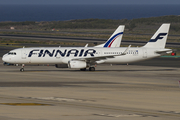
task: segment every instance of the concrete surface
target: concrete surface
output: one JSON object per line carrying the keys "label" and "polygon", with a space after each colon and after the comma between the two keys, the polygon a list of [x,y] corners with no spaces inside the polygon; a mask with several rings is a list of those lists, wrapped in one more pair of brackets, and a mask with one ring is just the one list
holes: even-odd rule
{"label": "concrete surface", "polygon": [[130,66],[122,65],[98,65],[95,72],[83,71],[68,69],[58,69],[53,66],[25,66],[25,72],[19,72],[20,66],[4,66],[0,63],[0,119],[5,120],[110,120],[133,120],[179,120],[180,116],[180,90],[178,82],[180,79],[180,67],[164,67],[148,66],[128,65]]}

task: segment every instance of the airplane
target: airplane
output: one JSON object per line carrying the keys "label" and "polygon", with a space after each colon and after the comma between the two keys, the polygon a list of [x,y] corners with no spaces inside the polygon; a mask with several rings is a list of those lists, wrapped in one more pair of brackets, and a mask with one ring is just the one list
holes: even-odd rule
{"label": "airplane", "polygon": [[[170,26],[170,24],[169,23],[165,23],[160,26],[160,27],[147,43],[144,46],[140,47],[131,47],[131,44],[127,47],[107,47],[111,44],[112,45],[114,44],[110,42],[108,44],[104,44],[96,47],[43,47],[25,48],[21,48],[12,50],[8,53],[3,56],[2,60],[5,62],[17,64],[22,64],[20,71],[24,71],[24,64],[55,64],[56,68],[72,68],[79,69],[85,72],[86,68],[89,68],[89,71],[95,71],[95,65],[98,64],[106,63],[111,64],[118,63],[116,64],[124,63],[128,63],[140,61],[149,59],[161,56],[161,55],[170,53],[173,51],[170,49],[166,49],[165,46]],[[117,37],[111,35],[114,37],[113,39]]]}

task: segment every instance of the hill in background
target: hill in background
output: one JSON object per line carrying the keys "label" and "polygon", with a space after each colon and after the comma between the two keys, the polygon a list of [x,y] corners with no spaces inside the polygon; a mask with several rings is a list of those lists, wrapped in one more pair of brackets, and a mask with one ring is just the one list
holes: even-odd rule
{"label": "hill in background", "polygon": [[[169,34],[168,41],[171,42],[179,42],[180,40],[179,34],[180,32],[180,16],[171,15],[171,16],[152,17],[148,18],[130,19],[132,20],[124,19],[119,20],[103,19],[81,19],[77,20],[61,21],[46,21],[38,22],[34,21],[14,22],[0,22],[0,34],[18,34],[39,35],[48,35],[59,36],[78,37],[95,38],[108,39],[110,36],[119,25],[125,25],[125,29],[123,39],[126,40],[131,40],[148,41],[150,38],[159,27],[164,23],[171,23],[170,33]],[[10,26],[11,27],[15,28],[15,30],[10,30]]]}
{"label": "hill in background", "polygon": [[156,28],[163,23],[171,23],[171,31],[172,29],[173,33],[176,33],[180,31],[180,16],[163,16],[159,17],[143,18],[129,20],[127,19],[116,20],[104,19],[82,19],[78,20],[60,21],[47,21],[37,22],[33,21],[15,22],[0,22],[0,29],[8,29],[12,26],[18,29],[40,30],[61,29],[113,29],[120,25],[126,25],[126,30],[131,31],[135,30],[142,31],[145,29],[149,29]]}

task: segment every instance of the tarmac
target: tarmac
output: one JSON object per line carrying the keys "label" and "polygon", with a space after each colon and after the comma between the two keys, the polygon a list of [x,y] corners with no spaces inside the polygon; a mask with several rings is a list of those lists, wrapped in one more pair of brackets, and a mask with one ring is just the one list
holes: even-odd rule
{"label": "tarmac", "polygon": [[4,66],[0,63],[0,119],[3,120],[120,120],[162,120],[179,120],[180,116],[180,90],[179,86],[180,76],[180,72],[179,59],[175,59],[158,58],[145,63],[141,62],[137,64],[121,65],[99,65],[96,67],[96,71],[80,71],[77,69],[59,69],[52,66],[25,66],[25,72],[19,72],[20,66]]}

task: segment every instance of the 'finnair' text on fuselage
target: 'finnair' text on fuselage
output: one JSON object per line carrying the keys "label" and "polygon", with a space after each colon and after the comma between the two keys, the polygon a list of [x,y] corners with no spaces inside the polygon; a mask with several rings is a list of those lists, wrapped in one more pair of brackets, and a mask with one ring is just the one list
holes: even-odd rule
{"label": "'finnair' text on fuselage", "polygon": [[53,55],[55,55],[54,57],[57,57],[58,53],[59,55],[60,53],[61,57],[68,57],[72,54],[74,54],[74,57],[83,57],[81,56],[85,57],[89,54],[90,56],[94,56],[94,55],[96,52],[96,50],[92,49],[85,50],[83,49],[79,50],[75,49],[71,49],[69,50],[65,49],[64,51],[57,49],[59,50],[55,50],[55,48],[51,53],[50,51],[46,49],[47,50],[39,49],[35,49],[31,51],[30,52],[28,56],[29,57],[30,57],[34,54],[37,54],[37,50],[39,52],[38,55],[38,57],[46,57],[44,56],[49,55],[49,57],[53,57]]}
{"label": "'finnair' text on fuselage", "polygon": [[[62,50],[56,49],[51,50],[45,49],[34,49],[30,51],[28,55],[28,57],[36,56],[39,57],[43,57],[47,56],[52,57],[57,57],[59,55],[62,57],[69,57],[73,55],[73,57],[87,57],[89,55],[93,57],[94,55],[95,57],[94,53],[95,54],[98,52],[94,49],[89,49],[87,50],[83,49],[77,50],[79,49],[69,49],[71,50],[66,49]],[[136,55],[138,54],[138,50],[130,50],[126,53],[129,54],[135,54],[133,55],[137,54]],[[108,51],[110,52],[105,52],[102,54],[122,54],[122,52],[112,52]]]}

